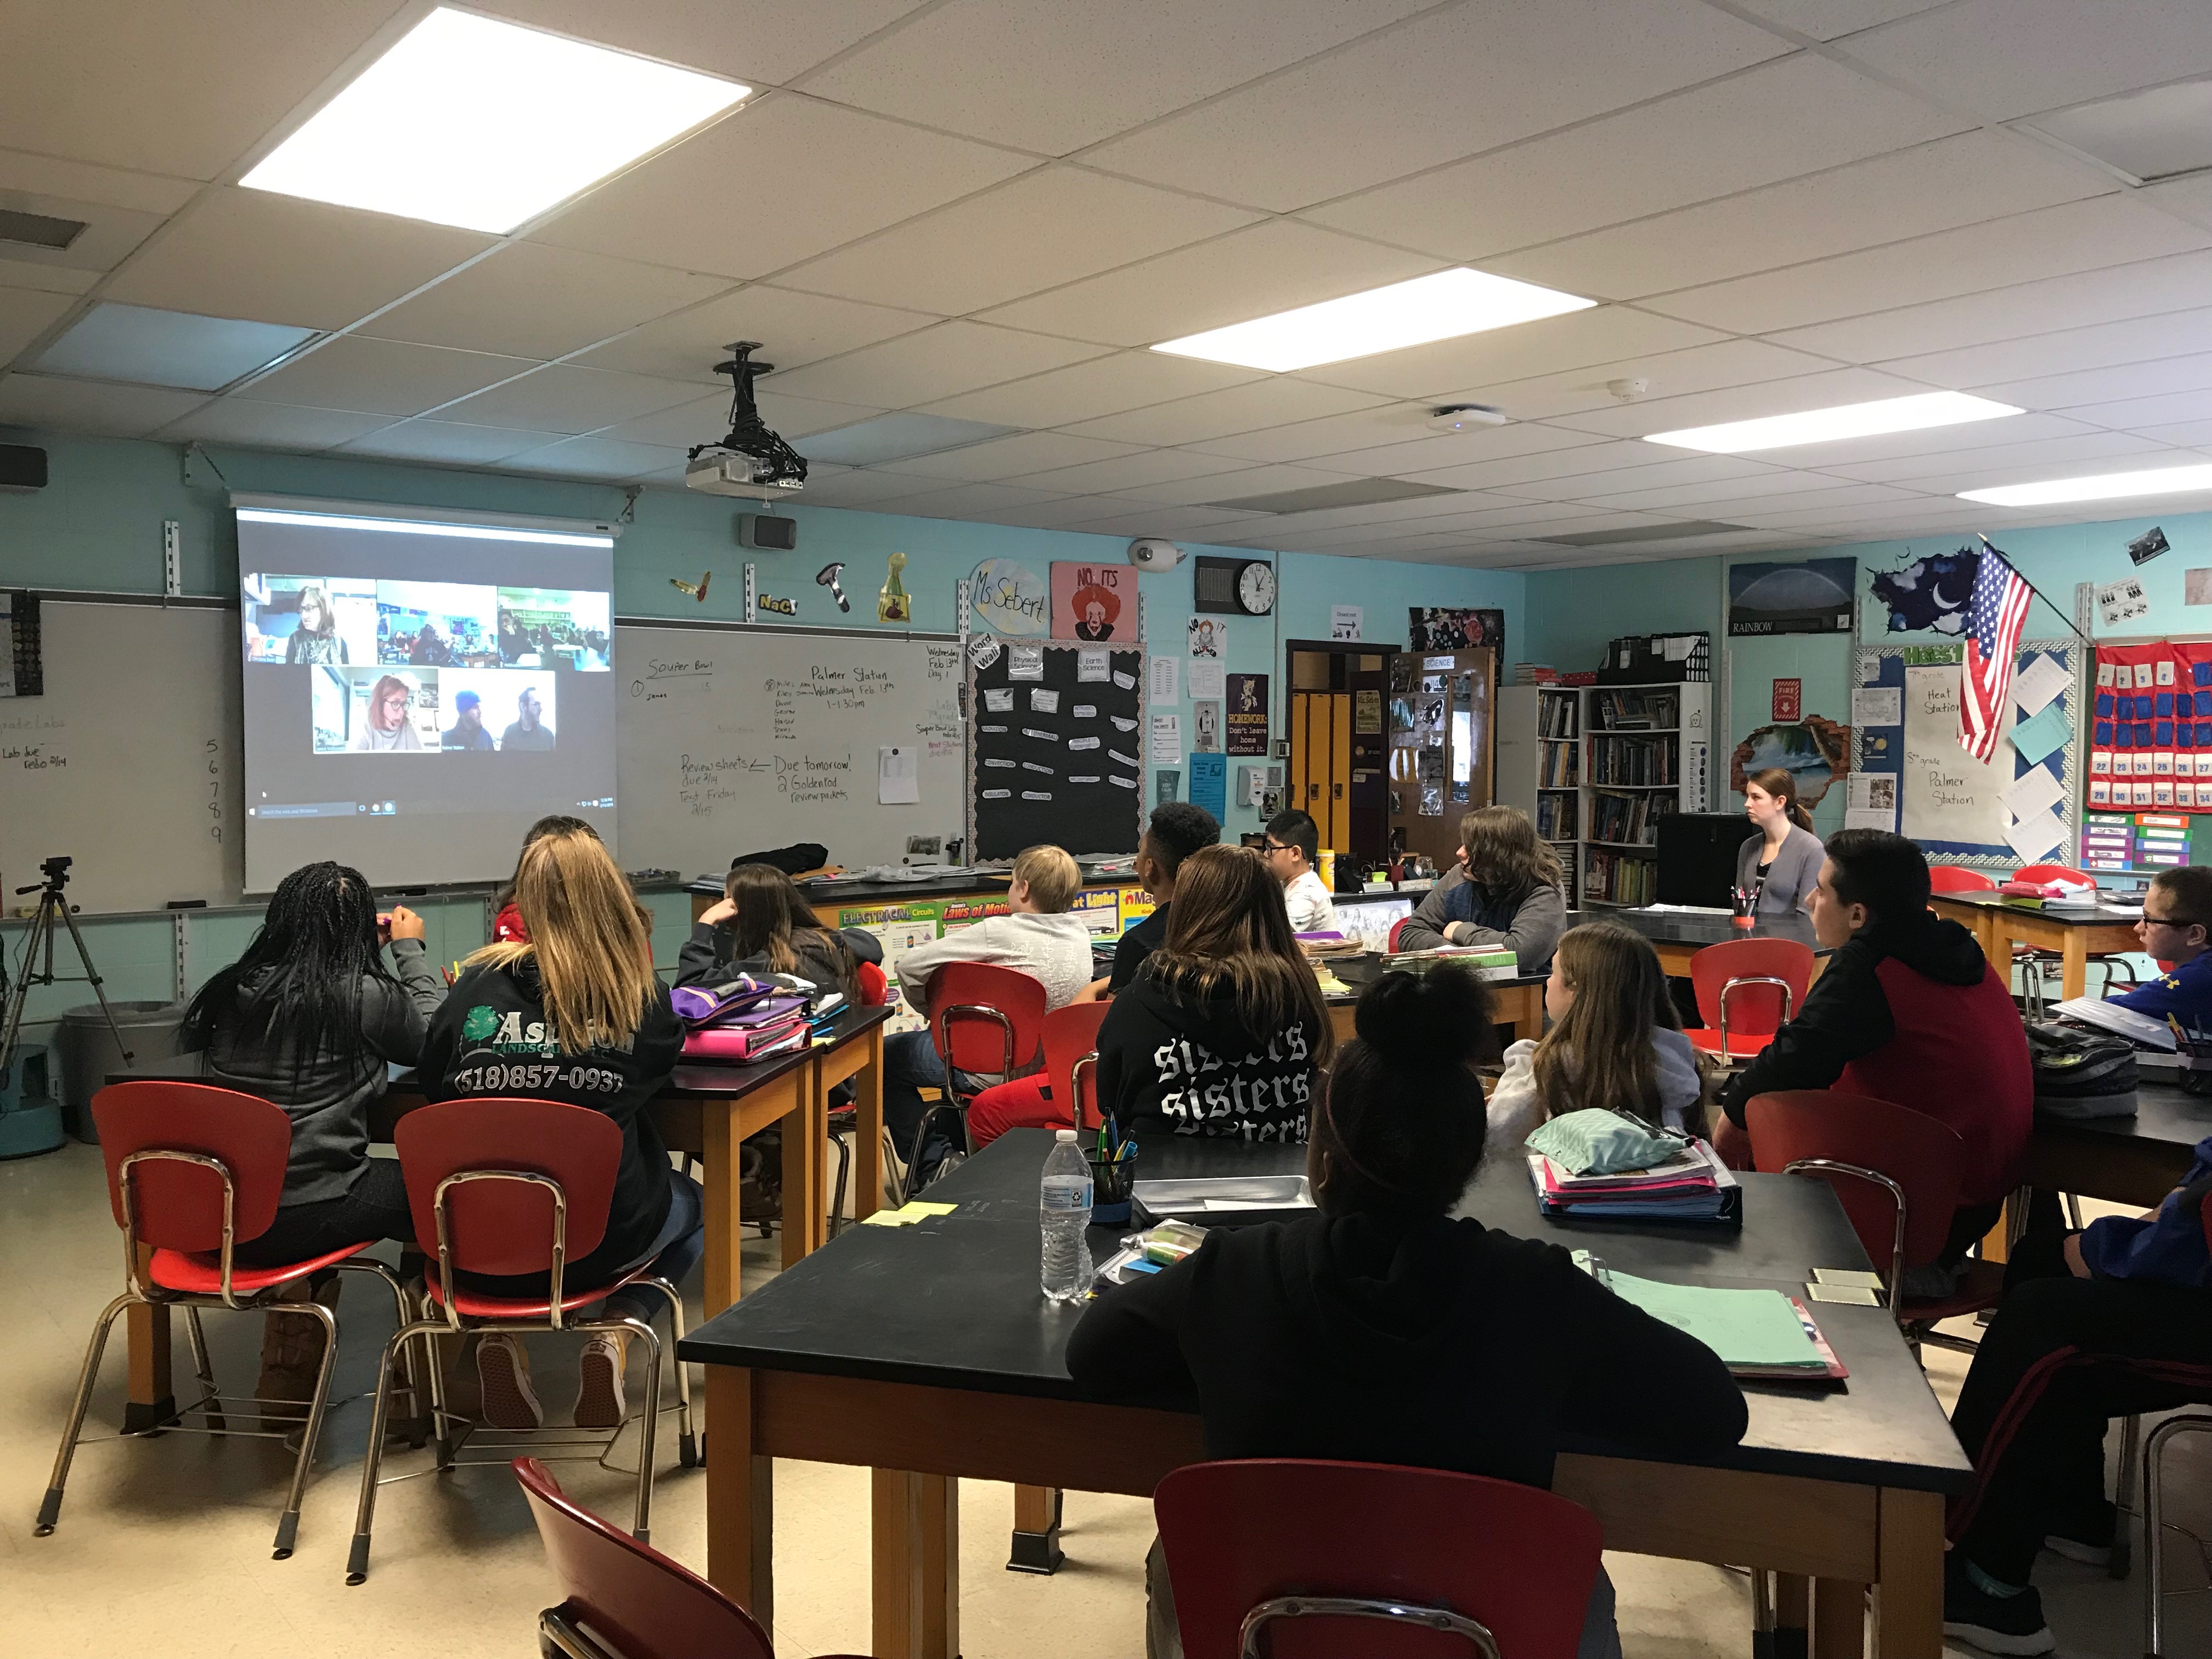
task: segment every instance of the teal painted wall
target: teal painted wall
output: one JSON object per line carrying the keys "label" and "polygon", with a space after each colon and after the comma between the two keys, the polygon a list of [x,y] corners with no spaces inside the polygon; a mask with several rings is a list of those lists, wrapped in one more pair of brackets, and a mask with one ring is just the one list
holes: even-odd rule
{"label": "teal painted wall", "polygon": [[[0,495],[0,586],[158,593],[161,584],[163,521],[179,523],[186,593],[234,597],[238,562],[228,490],[296,495],[367,502],[605,520],[623,512],[624,491],[610,485],[224,448],[193,453],[176,445],[27,434],[48,449],[52,483],[37,495]],[[642,492],[614,557],[616,612],[737,620],[742,610],[742,564],[756,563],[761,591],[798,600],[798,624],[872,627],[890,553],[902,550],[917,629],[951,631],[956,625],[954,583],[987,556],[1018,557],[1044,578],[1053,560],[1124,561],[1127,538],[796,506],[785,509],[800,523],[800,551],[787,555],[744,551],[734,544],[735,514],[751,504],[672,489]],[[1230,619],[1228,670],[1267,673],[1279,726],[1286,696],[1281,641],[1328,637],[1332,605],[1362,604],[1368,641],[1403,645],[1410,606],[1488,606],[1504,609],[1511,651],[1527,624],[1522,574],[1295,553],[1273,555],[1185,543],[1186,551],[1275,558],[1280,593],[1273,617]],[[175,940],[167,920],[86,919],[87,943],[113,998],[165,1001],[176,992]],[[1188,556],[1176,569],[1142,579],[1152,638],[1160,653],[1182,655],[1194,570]],[[213,913],[187,921],[185,984],[191,989],[241,948],[257,918]],[[432,958],[449,962],[484,941],[480,905],[459,901],[427,906]],[[654,896],[656,960],[668,968],[688,927],[688,903],[680,895]],[[33,993],[30,1015],[43,1022],[90,996],[77,984]],[[844,560],[851,613],[840,613],[812,576],[830,560]],[[668,585],[715,572],[706,603],[697,605]],[[1255,810],[1231,807],[1225,827],[1231,836],[1258,829]],[[793,839],[812,834],[836,847],[830,826],[793,825]],[[0,926],[13,970],[21,927]],[[628,863],[654,863],[651,848],[624,848]],[[1193,733],[1188,698],[1181,706],[1186,745]]]}

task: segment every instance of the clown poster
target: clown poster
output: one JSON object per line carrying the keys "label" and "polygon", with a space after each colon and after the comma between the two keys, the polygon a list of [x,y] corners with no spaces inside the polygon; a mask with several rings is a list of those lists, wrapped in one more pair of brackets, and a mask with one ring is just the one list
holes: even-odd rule
{"label": "clown poster", "polygon": [[1050,610],[1050,637],[1089,642],[1133,641],[1137,635],[1136,568],[1128,565],[1054,562],[1049,567]]}

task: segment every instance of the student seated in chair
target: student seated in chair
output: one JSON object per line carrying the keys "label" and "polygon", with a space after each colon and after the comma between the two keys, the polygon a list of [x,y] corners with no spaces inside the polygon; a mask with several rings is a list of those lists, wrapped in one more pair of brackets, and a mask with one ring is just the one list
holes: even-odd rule
{"label": "student seated in chair", "polygon": [[832,928],[821,921],[787,873],[769,864],[751,863],[733,866],[726,880],[726,897],[706,910],[694,924],[692,937],[680,950],[675,981],[679,987],[720,982],[741,973],[793,975],[855,1000],[858,963],[882,963],[881,940],[863,930]]}
{"label": "student seated in chair", "polygon": [[[1355,1039],[1335,1059],[1304,1159],[1319,1212],[1270,1225],[1213,1232],[1192,1256],[1132,1285],[1103,1288],[1068,1341],[1066,1363],[1085,1395],[1118,1401],[1196,1393],[1207,1459],[1312,1457],[1454,1470],[1549,1488],[1561,1439],[1580,1434],[1690,1459],[1717,1455],[1741,1439],[1748,1421],[1741,1391],[1711,1349],[1600,1286],[1560,1245],[1518,1238],[1452,1213],[1483,1156],[1486,1115],[1475,1065],[1494,1057],[1494,1005],[1488,988],[1468,973],[1385,974],[1361,995]],[[1181,1655],[1168,1582],[1156,1546],[1149,1566],[1148,1652],[1156,1659]],[[1591,1596],[1578,1654],[1618,1656],[1611,1583],[1601,1572]]]}
{"label": "student seated in chair", "polygon": [[1076,1000],[1092,1000],[1115,994],[1129,984],[1146,959],[1165,940],[1177,871],[1184,860],[1201,848],[1219,843],[1220,826],[1207,811],[1190,802],[1171,801],[1154,808],[1134,859],[1134,872],[1156,906],[1152,914],[1125,932],[1116,944],[1111,975],[1091,981]]}
{"label": "student seated in chair", "polygon": [[1401,933],[1401,951],[1432,950],[1447,945],[1512,950],[1522,973],[1541,973],[1548,965],[1565,926],[1564,872],[1554,849],[1538,837],[1529,816],[1515,807],[1495,805],[1470,811],[1462,819],[1459,862],[1425,898]]}
{"label": "student seated in chair", "polygon": [[[1083,919],[1068,912],[1080,888],[1080,873],[1072,855],[1056,846],[1037,846],[1024,850],[1013,862],[1006,915],[988,918],[905,953],[897,968],[902,998],[919,1012],[929,1013],[929,981],[937,969],[952,962],[982,962],[1029,975],[1045,987],[1048,1012],[1073,1000],[1091,979],[1091,939]],[[885,1126],[901,1158],[927,1168],[935,1164],[945,1149],[936,1135],[928,1149],[914,1145],[927,1109],[920,1094],[921,1086],[946,1087],[946,1071],[928,1030],[893,1035],[884,1043],[884,1111]],[[979,1088],[999,1079],[978,1077],[963,1083],[963,1089]]]}
{"label": "student seated in chair", "polygon": [[1927,909],[1929,880],[1925,859],[1916,843],[1887,831],[1848,829],[1831,839],[1809,907],[1816,938],[1832,952],[1799,1010],[1723,1091],[1721,1103],[1729,1120],[1716,1149],[1742,1168],[1752,1149],[1744,1125],[1747,1103],[1755,1095],[1782,1091],[1832,1089],[1887,1101],[1948,1123],[1964,1142],[1959,1206],[1947,1248],[1937,1262],[1907,1274],[1907,1297],[1938,1297],[1951,1292],[1967,1249],[1995,1224],[2032,1130],[2033,1083],[2023,1026],[2006,982],[1966,928]]}
{"label": "student seated in chair", "polygon": [[1281,885],[1292,933],[1337,932],[1339,924],[1330,890],[1318,875],[1318,828],[1313,817],[1294,808],[1279,814],[1266,825],[1264,856],[1272,872]]}
{"label": "student seated in chair", "polygon": [[2192,1037],[2201,1033],[2212,1037],[2212,866],[2186,866],[2162,870],[2152,879],[2136,930],[2145,954],[2174,965],[2158,978],[2107,1001],[2156,1019],[2174,1018]]}

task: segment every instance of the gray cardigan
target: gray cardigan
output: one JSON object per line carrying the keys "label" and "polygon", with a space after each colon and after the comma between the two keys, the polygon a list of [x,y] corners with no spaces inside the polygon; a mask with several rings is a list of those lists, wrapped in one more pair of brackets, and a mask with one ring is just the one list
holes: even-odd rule
{"label": "gray cardigan", "polygon": [[[1817,884],[1825,857],[1824,845],[1816,835],[1793,824],[1776,854],[1755,908],[1759,914],[1800,913],[1806,910],[1810,893]],[[1741,845],[1737,861],[1735,886],[1747,889],[1753,884],[1764,842],[1762,835],[1754,834]]]}

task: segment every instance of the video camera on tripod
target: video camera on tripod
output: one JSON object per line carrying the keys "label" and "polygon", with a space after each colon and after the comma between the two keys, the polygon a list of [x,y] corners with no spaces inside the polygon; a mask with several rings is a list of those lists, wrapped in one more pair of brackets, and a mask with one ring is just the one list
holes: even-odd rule
{"label": "video camera on tripod", "polygon": [[[6,998],[6,1015],[0,1025],[0,1080],[6,1078],[19,1038],[27,994],[33,985],[50,986],[58,982],[85,982],[90,984],[126,1065],[136,1060],[105,994],[102,981],[92,962],[70,906],[64,896],[74,860],[69,856],[53,856],[40,861],[43,882],[15,889],[17,896],[36,892],[40,896],[26,929],[22,951],[12,988],[7,984],[4,961],[0,961],[0,995]],[[68,932],[84,972],[76,975],[57,975],[53,965],[57,919]]]}

